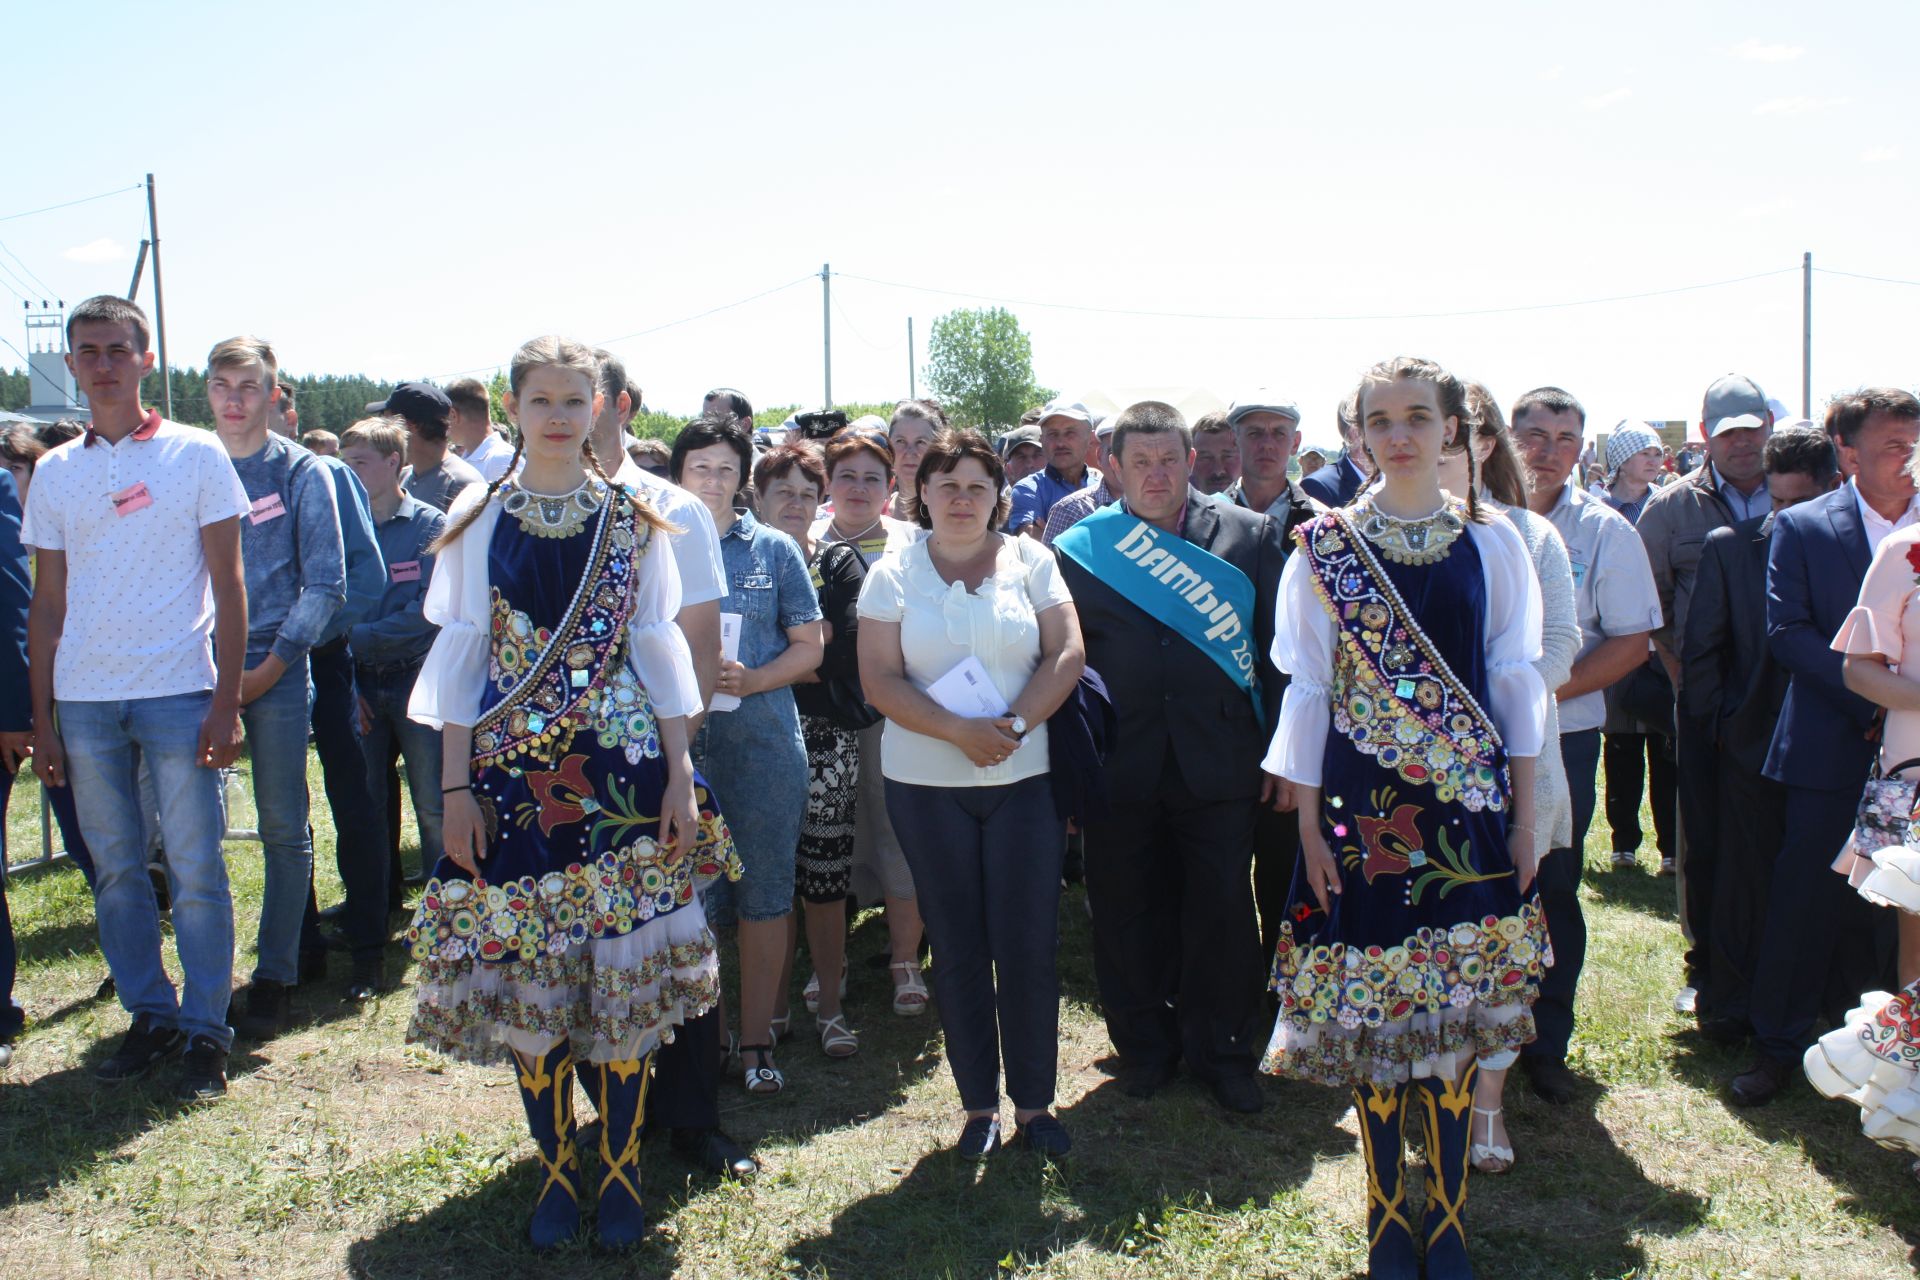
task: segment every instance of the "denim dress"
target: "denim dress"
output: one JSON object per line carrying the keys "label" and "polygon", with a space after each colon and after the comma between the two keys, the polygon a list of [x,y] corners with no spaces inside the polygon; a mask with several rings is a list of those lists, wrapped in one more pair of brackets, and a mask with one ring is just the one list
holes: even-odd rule
{"label": "denim dress", "polygon": [[[708,714],[694,742],[693,762],[723,807],[745,871],[736,885],[717,880],[702,891],[709,919],[716,924],[777,919],[789,913],[794,894],[797,848],[809,795],[808,759],[791,686],[746,696],[735,710]],[[720,539],[728,590],[722,609],[741,616],[738,661],[750,668],[770,663],[788,648],[787,628],[822,618],[810,571],[797,543],[743,511]]]}

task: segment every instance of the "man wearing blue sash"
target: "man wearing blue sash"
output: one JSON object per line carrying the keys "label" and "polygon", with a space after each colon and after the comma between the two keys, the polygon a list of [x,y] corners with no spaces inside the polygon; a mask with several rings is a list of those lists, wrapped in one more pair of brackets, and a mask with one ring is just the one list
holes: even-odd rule
{"label": "man wearing blue sash", "polygon": [[1277,587],[1287,548],[1270,516],[1215,502],[1190,489],[1191,436],[1179,412],[1161,402],[1143,402],[1121,413],[1112,436],[1110,469],[1125,497],[1060,534],[1054,546],[1081,617],[1089,668],[1099,671],[1111,693],[1120,724],[1101,777],[1111,812],[1088,827],[1086,874],[1101,1002],[1129,1094],[1145,1098],[1171,1079],[1181,1061],[1232,1112],[1258,1112],[1263,1098],[1253,1077],[1265,963],[1257,933],[1250,875],[1256,810],[1261,803],[1286,804],[1280,782],[1264,780],[1259,767],[1283,682],[1268,662]]}

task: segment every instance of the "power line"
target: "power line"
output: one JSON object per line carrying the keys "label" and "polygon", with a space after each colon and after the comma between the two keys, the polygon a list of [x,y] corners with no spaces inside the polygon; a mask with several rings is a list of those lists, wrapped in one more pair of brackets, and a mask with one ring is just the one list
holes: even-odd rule
{"label": "power line", "polygon": [[[604,348],[649,335],[745,305],[818,278],[817,274],[811,273],[744,298],[716,306],[700,312],[632,333],[603,340],[595,344]],[[439,375],[441,379],[462,376],[500,367],[497,361],[486,365]]]}
{"label": "power line", "polygon": [[137,184],[94,195],[0,217],[0,222],[6,222],[94,201],[129,192],[144,190],[143,184]]}
{"label": "power line", "polygon": [[16,263],[25,274],[26,278],[44,292],[43,296],[58,297],[58,293],[40,279],[22,259],[3,242],[0,242],[0,253],[4,253]]}
{"label": "power line", "polygon": [[904,339],[898,338],[886,345],[877,344],[866,338],[847,312],[838,296],[832,296],[831,301],[833,306],[854,336],[865,345],[876,351],[887,352],[899,347]]}
{"label": "power line", "polygon": [[1320,322],[1372,322],[1475,317],[1597,305],[1665,296],[1694,291],[1718,288],[1800,271],[1798,265],[1731,278],[1669,288],[1583,299],[1465,310],[1405,313],[1288,315],[1229,314],[1140,310],[1029,300],[999,298],[971,292],[921,286],[837,272],[835,276],[890,288],[964,298],[1010,306],[1029,307],[1146,318],[1271,323]]}
{"label": "power line", "polygon": [[1814,266],[1813,270],[1817,273],[1912,287],[1920,287],[1920,281],[1863,274]]}

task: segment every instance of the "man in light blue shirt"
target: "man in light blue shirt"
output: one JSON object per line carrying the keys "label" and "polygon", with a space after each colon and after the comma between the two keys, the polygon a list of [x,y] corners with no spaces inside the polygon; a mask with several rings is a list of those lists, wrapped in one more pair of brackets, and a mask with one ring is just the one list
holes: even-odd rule
{"label": "man in light blue shirt", "polygon": [[1055,400],[1044,407],[1039,424],[1043,448],[1048,460],[1046,466],[1013,486],[1010,511],[1004,531],[1039,537],[1045,529],[1047,517],[1056,503],[1099,479],[1099,473],[1088,464],[1095,425],[1090,411],[1080,403]]}

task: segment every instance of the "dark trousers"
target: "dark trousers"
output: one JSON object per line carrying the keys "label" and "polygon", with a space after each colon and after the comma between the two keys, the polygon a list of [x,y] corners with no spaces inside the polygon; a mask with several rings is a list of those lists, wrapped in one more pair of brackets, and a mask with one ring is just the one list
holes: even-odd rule
{"label": "dark trousers", "polygon": [[1265,965],[1255,916],[1251,874],[1257,805],[1253,799],[1203,803],[1191,794],[1170,752],[1156,792],[1116,804],[1111,815],[1088,830],[1087,891],[1092,918],[1096,976],[1110,1039],[1126,1064],[1147,1068],[1172,1065],[1183,1058],[1202,1080],[1253,1071]]}
{"label": "dark trousers", "polygon": [[1576,992],[1585,957],[1587,931],[1578,895],[1584,869],[1584,843],[1594,813],[1601,734],[1598,729],[1561,734],[1560,747],[1571,793],[1573,839],[1570,847],[1553,849],[1540,863],[1537,881],[1555,961],[1542,978],[1539,997],[1534,1007],[1538,1037],[1522,1051],[1529,1055],[1558,1060],[1565,1059],[1573,1030]]}
{"label": "dark trousers", "polygon": [[1785,786],[1784,834],[1773,869],[1752,992],[1751,1012],[1756,1042],[1763,1053],[1779,1062],[1797,1064],[1811,1040],[1815,1022],[1823,1013],[1838,1019],[1862,991],[1878,984],[1875,911],[1844,878],[1830,868],[1853,827],[1860,789],[1824,790]]}
{"label": "dark trousers", "polygon": [[[5,867],[6,853],[4,822],[0,820],[0,1043],[10,1042],[23,1028],[25,1023],[24,1009],[13,1000],[18,961],[16,941],[7,904]],[[0,769],[0,815],[4,815],[14,782],[13,774]]]}
{"label": "dark trousers", "polygon": [[[1684,958],[1687,984],[1699,991],[1713,990],[1711,917],[1717,856],[1721,845],[1718,799],[1719,753],[1713,722],[1681,715],[1675,745],[1680,819],[1684,838],[1679,858],[1680,905],[1687,946]],[[1828,859],[1838,854],[1837,843]]]}
{"label": "dark trousers", "polygon": [[1748,771],[1723,755],[1720,762],[1718,795],[1722,841],[1718,856],[1711,911],[1712,989],[1700,993],[1714,1015],[1744,1022],[1752,1020],[1751,1001],[1775,863],[1781,847],[1785,821],[1785,789],[1756,772]]}
{"label": "dark trousers", "polygon": [[661,1044],[653,1056],[653,1081],[646,1095],[647,1123],[673,1129],[711,1129],[719,1127],[717,1098],[721,1071],[720,1037],[723,1024],[718,1006],[678,1027],[674,1040]]}
{"label": "dark trousers", "polygon": [[1613,851],[1632,852],[1639,849],[1644,835],[1640,823],[1643,786],[1652,812],[1656,847],[1661,858],[1676,857],[1675,834],[1677,798],[1677,769],[1671,736],[1639,733],[1604,733],[1603,738],[1605,813],[1611,834]]}
{"label": "dark trousers", "polygon": [[998,1106],[1003,1062],[1007,1094],[1018,1109],[1047,1109],[1053,1104],[1057,1075],[1059,985],[1056,964],[1064,823],[1056,812],[1049,777],[1041,775],[1003,786],[937,787],[885,781],[887,811],[912,875],[932,951],[932,972],[948,1062],[965,1110],[984,1110]]}
{"label": "dark trousers", "polygon": [[[357,727],[357,703],[352,660],[343,643],[314,649],[310,655],[314,695],[311,726],[336,833],[336,863],[347,895],[341,924],[356,961],[379,960],[388,939],[385,870],[389,855],[383,822],[371,799]],[[317,904],[310,885],[302,942],[303,951],[323,946],[318,929]]]}
{"label": "dark trousers", "polygon": [[1278,945],[1281,926],[1285,918],[1292,881],[1299,855],[1299,829],[1297,812],[1276,813],[1268,805],[1261,805],[1256,813],[1253,852],[1253,891],[1258,914],[1263,974],[1271,966]]}

